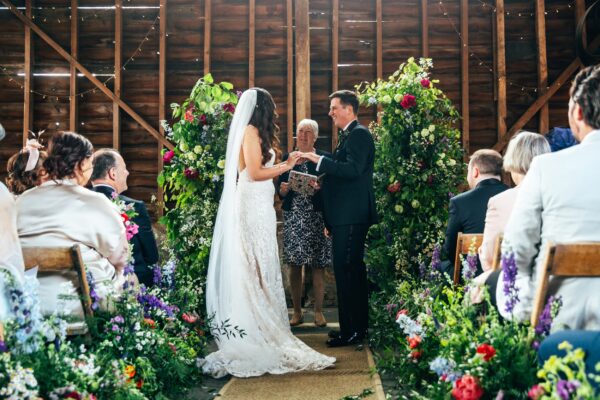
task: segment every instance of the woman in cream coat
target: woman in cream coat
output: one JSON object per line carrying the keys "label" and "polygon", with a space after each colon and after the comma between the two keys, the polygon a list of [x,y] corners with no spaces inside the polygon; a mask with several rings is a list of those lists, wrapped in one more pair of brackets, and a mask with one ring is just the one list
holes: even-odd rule
{"label": "woman in cream coat", "polygon": [[[117,295],[121,292],[124,281],[122,272],[127,259],[128,250],[124,226],[117,208],[103,195],[84,188],[92,172],[92,161],[93,147],[87,139],[75,133],[64,132],[53,137],[49,147],[49,155],[44,165],[50,179],[39,186],[25,192],[17,199],[18,219],[18,231],[22,247],[42,246],[47,247],[68,247],[79,243],[87,271],[93,278],[95,291],[101,299],[101,307],[108,307],[108,297]],[[39,274],[41,307],[44,314],[58,313],[82,318],[83,312],[77,291],[76,273],[70,271],[65,273]]]}

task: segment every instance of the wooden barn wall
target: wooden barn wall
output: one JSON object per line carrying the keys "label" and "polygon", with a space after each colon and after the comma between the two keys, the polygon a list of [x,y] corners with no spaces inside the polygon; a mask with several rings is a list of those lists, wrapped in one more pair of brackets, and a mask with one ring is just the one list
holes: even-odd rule
{"label": "wooden barn wall", "polygon": [[[410,56],[421,57],[425,48],[434,63],[434,77],[461,113],[461,0],[309,0],[310,42],[311,115],[320,125],[318,148],[331,149],[333,139],[331,122],[328,117],[328,95],[333,87],[352,88],[358,83],[375,79],[379,67],[385,78]],[[288,121],[294,121],[296,115],[288,115],[288,98],[294,103],[294,93],[288,93],[288,65],[288,25],[288,7],[300,0],[167,0],[166,112],[170,116],[169,103],[182,101],[196,81],[208,69],[218,81],[231,81],[240,91],[252,84],[268,89],[276,100],[283,150],[288,146]],[[118,145],[130,169],[130,196],[148,200],[155,194],[159,147],[155,138],[124,112],[120,110],[120,143],[115,143],[113,136],[113,102],[82,75],[77,78],[78,105],[77,131],[87,136],[97,148]],[[159,130],[159,0],[123,0],[122,63],[122,99],[153,127]],[[468,0],[469,51],[469,151],[492,146],[498,141],[495,43],[497,39],[494,7],[485,1]],[[507,97],[506,125],[509,129],[537,98],[537,54],[535,20],[535,1],[505,0],[505,30]],[[0,65],[6,69],[0,76],[0,120],[9,135],[0,145],[0,177],[4,179],[7,159],[19,149],[23,140],[24,93],[22,88],[24,67],[24,25],[5,7],[0,8]],[[107,0],[79,0],[78,61],[114,90],[115,33],[115,2]],[[546,34],[549,86],[574,59],[575,1],[546,0]],[[32,89],[45,95],[33,94],[33,131],[46,130],[46,138],[56,131],[69,129],[69,77],[34,76]],[[67,51],[71,50],[71,11],[64,0],[33,0],[34,22]],[[33,73],[69,73],[69,63],[34,33],[33,38]],[[565,126],[569,85],[564,85],[549,102],[549,126]],[[376,115],[374,108],[361,111],[362,123],[369,123]],[[381,44],[377,40],[377,4],[381,7]],[[525,129],[539,130],[539,118],[535,116],[526,124]],[[210,41],[204,40],[207,20],[210,24]],[[26,0],[12,0],[17,7],[24,7]],[[378,65],[377,44],[381,46],[381,65]],[[337,49],[337,66],[333,66],[333,49]],[[599,33],[593,26],[588,33],[591,37]],[[426,33],[423,28],[423,9],[426,13]],[[253,66],[248,63],[252,52],[256,61]],[[252,20],[255,32],[254,41],[250,34]],[[333,42],[336,32],[338,39],[337,46]]]}

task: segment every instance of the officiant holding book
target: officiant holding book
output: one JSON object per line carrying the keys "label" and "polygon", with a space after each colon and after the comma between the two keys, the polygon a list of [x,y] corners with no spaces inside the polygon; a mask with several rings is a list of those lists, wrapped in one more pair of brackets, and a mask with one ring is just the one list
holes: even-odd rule
{"label": "officiant holding book", "polygon": [[[284,221],[283,240],[283,259],[290,267],[290,284],[294,313],[290,321],[291,326],[299,325],[304,322],[301,303],[303,284],[303,267],[312,269],[314,298],[314,324],[319,327],[326,326],[327,322],[322,312],[322,308],[324,293],[324,269],[331,264],[331,240],[324,235],[324,222],[322,212],[322,199],[320,191],[312,192],[300,192],[293,190],[290,184],[290,174],[300,173],[300,175],[317,175],[315,164],[304,161],[296,164],[292,170],[281,175],[277,183],[277,191],[283,202],[282,205]],[[325,152],[315,149],[314,145],[318,136],[318,125],[315,120],[304,119],[297,125],[296,140],[297,150],[330,156],[330,153]],[[288,158],[285,154],[282,161]]]}
{"label": "officiant holding book", "polygon": [[363,260],[365,241],[369,227],[377,221],[373,184],[375,149],[373,137],[366,127],[357,122],[359,103],[357,96],[353,91],[341,90],[330,95],[330,116],[335,126],[341,129],[338,146],[332,156],[323,156],[313,152],[301,155],[316,165],[317,174],[325,174],[322,190],[325,224],[332,238],[333,264],[337,290],[340,331],[330,331],[327,344],[332,347],[351,345],[361,343],[367,333],[368,325],[368,299],[366,267]]}

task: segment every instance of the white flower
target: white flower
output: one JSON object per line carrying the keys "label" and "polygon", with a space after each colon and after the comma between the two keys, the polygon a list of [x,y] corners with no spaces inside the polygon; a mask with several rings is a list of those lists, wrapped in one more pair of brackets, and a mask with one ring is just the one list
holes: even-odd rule
{"label": "white flower", "polygon": [[382,99],[382,103],[383,102],[387,104],[391,103],[392,99],[389,95],[385,95]]}
{"label": "white flower", "polygon": [[435,140],[435,136],[432,134],[430,135],[429,136],[429,141],[432,142]]}
{"label": "white flower", "polygon": [[427,129],[423,129],[421,132],[422,137],[424,138],[428,136],[429,135],[429,131]]}
{"label": "white flower", "polygon": [[218,161],[217,166],[218,168],[223,169],[225,168],[225,161],[226,160],[222,159]]}
{"label": "white flower", "polygon": [[201,154],[203,150],[202,146],[200,145],[196,145],[194,148],[194,153],[199,154]]}
{"label": "white flower", "polygon": [[435,131],[435,126],[436,125],[430,124],[428,128],[429,131],[431,132]]}
{"label": "white flower", "polygon": [[403,97],[401,94],[397,94],[394,96],[394,100],[399,103],[402,101]]}
{"label": "white flower", "polygon": [[447,162],[449,166],[455,166],[456,164],[456,160],[452,159],[449,159]]}

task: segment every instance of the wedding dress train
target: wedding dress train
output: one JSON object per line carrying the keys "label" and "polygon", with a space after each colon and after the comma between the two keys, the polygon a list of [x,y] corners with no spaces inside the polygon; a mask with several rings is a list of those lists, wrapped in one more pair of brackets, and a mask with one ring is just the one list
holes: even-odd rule
{"label": "wedding dress train", "polygon": [[[324,369],[334,364],[335,359],[316,352],[293,335],[290,329],[280,267],[276,229],[276,217],[273,205],[275,191],[273,181],[252,181],[245,170],[241,171],[237,180],[237,160],[241,146],[241,132],[248,122],[256,101],[256,94],[249,90],[242,95],[231,126],[226,159],[225,186],[221,200],[214,233],[206,287],[207,309],[213,319],[212,324],[219,350],[207,356],[203,361],[203,372],[218,377],[230,374],[239,377],[250,377],[265,374],[282,374],[295,371]],[[222,323],[229,326],[229,335],[217,329]],[[273,166],[275,153],[271,150],[272,158],[265,166]],[[234,328],[243,329],[243,336],[238,335]],[[244,115],[245,107],[248,115]]]}

